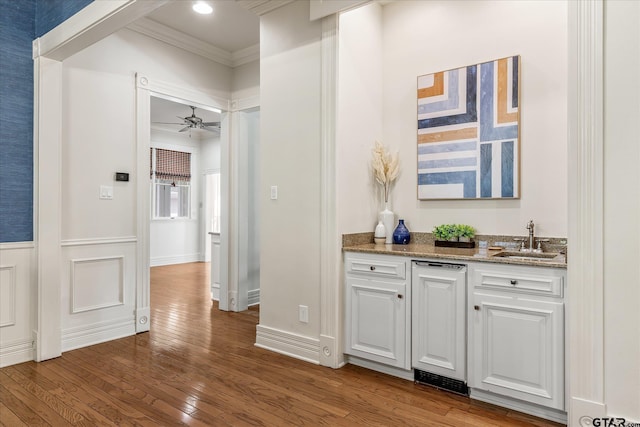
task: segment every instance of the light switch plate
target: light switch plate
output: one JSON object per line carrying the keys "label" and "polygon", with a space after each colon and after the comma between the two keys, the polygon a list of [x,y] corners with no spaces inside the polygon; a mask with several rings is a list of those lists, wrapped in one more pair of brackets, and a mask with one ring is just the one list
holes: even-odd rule
{"label": "light switch plate", "polygon": [[278,186],[276,185],[272,186],[271,187],[270,192],[270,196],[271,200],[277,200],[278,196]]}
{"label": "light switch plate", "polygon": [[113,198],[113,187],[111,186],[107,186],[101,185],[100,188],[99,198],[103,200],[112,200]]}
{"label": "light switch plate", "polygon": [[299,321],[303,323],[308,323],[309,319],[308,310],[308,306],[303,305],[299,305]]}

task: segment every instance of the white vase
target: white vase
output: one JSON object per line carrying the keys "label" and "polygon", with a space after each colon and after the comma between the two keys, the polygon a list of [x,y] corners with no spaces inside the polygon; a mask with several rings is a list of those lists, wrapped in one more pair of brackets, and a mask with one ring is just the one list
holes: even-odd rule
{"label": "white vase", "polygon": [[384,244],[386,241],[386,229],[384,225],[380,219],[374,231],[374,242],[377,244]]}
{"label": "white vase", "polygon": [[389,208],[389,203],[385,203],[385,208],[379,215],[379,219],[384,225],[386,238],[385,243],[389,244],[393,243],[393,233],[395,222],[395,216],[393,212]]}

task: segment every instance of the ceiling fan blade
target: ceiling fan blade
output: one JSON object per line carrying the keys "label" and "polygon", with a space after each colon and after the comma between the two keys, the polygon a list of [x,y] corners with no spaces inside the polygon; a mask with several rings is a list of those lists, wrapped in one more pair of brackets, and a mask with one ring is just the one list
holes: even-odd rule
{"label": "ceiling fan blade", "polygon": [[220,132],[220,129],[216,127],[209,127],[204,126],[204,127],[200,128],[211,132],[218,133]]}
{"label": "ceiling fan blade", "polygon": [[220,126],[220,122],[203,122],[202,125],[207,126],[221,127]]}
{"label": "ceiling fan blade", "polygon": [[182,129],[178,131],[180,132],[184,132],[190,129],[191,127],[192,126],[187,126]]}

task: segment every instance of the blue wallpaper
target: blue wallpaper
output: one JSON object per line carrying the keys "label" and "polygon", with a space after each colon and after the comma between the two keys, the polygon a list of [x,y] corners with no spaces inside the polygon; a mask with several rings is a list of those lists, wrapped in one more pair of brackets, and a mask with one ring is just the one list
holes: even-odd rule
{"label": "blue wallpaper", "polygon": [[35,27],[35,8],[36,0],[0,0],[0,6],[3,11],[0,18],[0,85],[0,242],[33,241],[33,76],[32,43]]}
{"label": "blue wallpaper", "polygon": [[92,2],[94,0],[36,0],[36,7],[35,38],[42,36],[61,23]]}
{"label": "blue wallpaper", "polygon": [[0,0],[0,91],[0,243],[33,241],[33,77],[32,40],[44,34],[90,3],[93,0]]}

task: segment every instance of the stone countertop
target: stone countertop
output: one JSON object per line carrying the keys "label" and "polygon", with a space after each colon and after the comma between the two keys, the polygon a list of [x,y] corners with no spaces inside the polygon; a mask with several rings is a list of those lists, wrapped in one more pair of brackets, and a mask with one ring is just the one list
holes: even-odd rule
{"label": "stone countertop", "polygon": [[352,252],[402,256],[416,258],[441,259],[457,261],[478,262],[487,262],[504,264],[519,265],[542,267],[563,268],[567,268],[566,257],[564,254],[559,254],[555,258],[542,260],[534,258],[526,259],[519,259],[496,257],[495,255],[501,252],[500,250],[454,248],[448,247],[437,247],[432,244],[424,243],[411,243],[406,245],[396,244],[386,244],[378,245],[371,243],[359,243],[342,247],[343,252]]}

